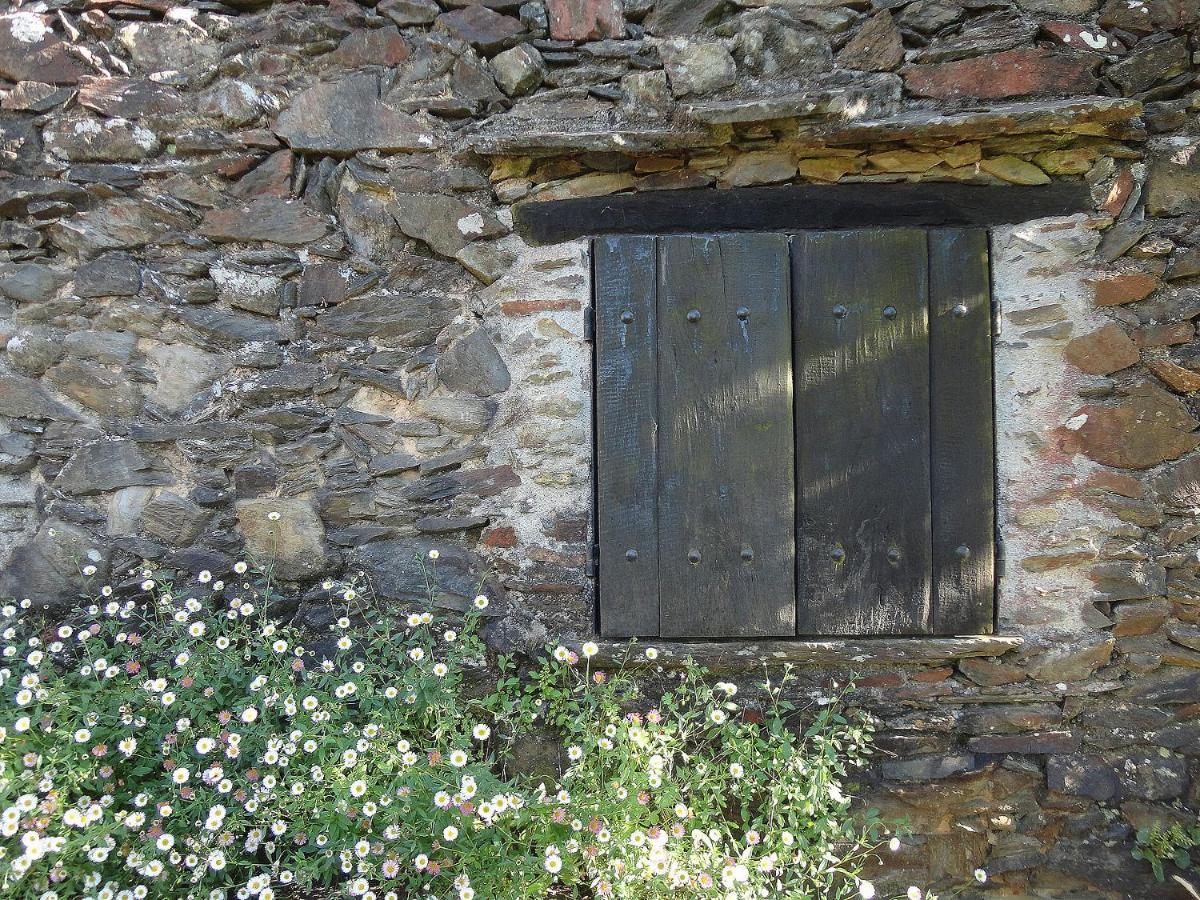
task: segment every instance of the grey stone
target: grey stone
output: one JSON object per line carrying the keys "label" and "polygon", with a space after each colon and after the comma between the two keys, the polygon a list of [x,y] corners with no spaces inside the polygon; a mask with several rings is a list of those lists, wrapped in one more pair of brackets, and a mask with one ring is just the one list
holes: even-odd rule
{"label": "grey stone", "polygon": [[94,256],[104,251],[139,247],[150,242],[163,241],[171,231],[191,230],[193,223],[189,216],[175,209],[169,209],[150,201],[122,198],[104,201],[93,209],[56,222],[49,227],[52,243],[68,253],[83,258]]}
{"label": "grey stone", "polygon": [[105,116],[135,119],[147,116],[160,117],[178,113],[184,106],[181,94],[175,89],[149,80],[118,77],[84,77],[80,82],[78,100],[80,106],[96,111]]}
{"label": "grey stone", "polygon": [[59,391],[81,404],[106,416],[133,416],[140,410],[142,403],[140,391],[123,375],[96,364],[68,357],[47,371],[46,378]]}
{"label": "grey stone", "polygon": [[900,25],[924,33],[932,33],[958,21],[964,15],[961,6],[948,0],[918,0],[904,8],[897,20]]}
{"label": "grey stone", "polygon": [[891,71],[897,68],[904,59],[904,48],[901,34],[889,11],[885,9],[878,12],[864,23],[850,40],[838,53],[837,60],[842,67],[867,71]]}
{"label": "grey stone", "polygon": [[1109,638],[1078,646],[1067,645],[1050,649],[1032,660],[1029,667],[1029,675],[1036,680],[1050,683],[1079,681],[1089,676],[1093,671],[1109,662],[1115,642]]}
{"label": "grey stone", "polygon": [[185,409],[222,375],[232,367],[232,361],[220,355],[211,353],[183,344],[162,344],[156,343],[144,352],[156,377],[156,384],[146,389],[146,401],[167,414],[175,414]]}
{"label": "grey stone", "polygon": [[136,67],[148,74],[167,72],[177,72],[190,79],[206,74],[214,68],[221,56],[220,45],[206,36],[200,29],[182,22],[164,23],[148,23],[140,22],[125,26],[118,31],[117,37],[122,46],[127,50]]}
{"label": "grey stone", "polygon": [[236,208],[207,211],[198,233],[219,242],[241,242],[266,241],[289,246],[299,246],[318,240],[327,233],[329,227],[325,218],[316,214],[300,201],[271,198],[260,198]]}
{"label": "grey stone", "polygon": [[374,477],[381,477],[398,474],[405,471],[416,469],[421,463],[419,457],[405,451],[397,451],[374,457],[369,461],[368,470]]}
{"label": "grey stone", "polygon": [[[45,178],[12,177],[0,180],[0,215],[9,216],[27,215],[30,205],[60,202],[79,207],[87,205],[90,199],[86,189],[67,181]],[[9,138],[3,132],[4,119],[0,118],[0,146],[9,146]]]}
{"label": "grey stone", "polygon": [[74,277],[74,293],[78,296],[84,298],[107,296],[134,296],[140,291],[142,283],[140,266],[132,257],[123,253],[112,253],[83,264],[76,271]]}
{"label": "grey stone", "polygon": [[442,11],[434,0],[383,0],[375,7],[379,13],[386,16],[400,27],[431,24]]}
{"label": "grey stone", "polygon": [[421,415],[457,432],[469,434],[475,434],[484,431],[490,424],[496,412],[495,404],[489,401],[470,399],[440,397],[421,400],[415,404],[416,411]]}
{"label": "grey stone", "polygon": [[174,546],[185,546],[192,543],[200,534],[210,517],[210,513],[190,500],[169,491],[162,491],[145,505],[141,514],[141,528],[145,534]]}
{"label": "grey stone", "polygon": [[17,264],[0,265],[0,295],[6,296],[18,302],[29,303],[41,303],[52,299],[67,279],[61,271],[39,263],[19,263]]}
{"label": "grey stone", "polygon": [[1028,734],[985,735],[972,738],[968,741],[968,749],[976,753],[993,754],[1067,754],[1078,750],[1081,742],[1079,736],[1070,731],[1047,731]]}
{"label": "grey stone", "polygon": [[20,373],[31,376],[39,376],[60,359],[64,353],[62,332],[38,326],[23,329],[10,338],[5,348],[7,359],[11,366]]}
{"label": "grey stone", "polygon": [[424,241],[436,252],[444,256],[451,257],[470,242],[480,238],[493,238],[504,234],[508,231],[490,211],[454,196],[439,194],[398,194],[390,209],[401,230],[411,237]]}
{"label": "grey stone", "polygon": [[18,376],[0,374],[0,415],[17,418],[68,420],[77,420],[77,416],[65,406],[52,398],[40,384],[30,379]]}
{"label": "grey stone", "polygon": [[485,284],[492,284],[505,274],[516,260],[516,254],[506,248],[499,242],[475,242],[467,245],[455,253],[455,257],[465,269]]}
{"label": "grey stone", "polygon": [[1126,794],[1146,800],[1169,800],[1181,796],[1186,789],[1189,781],[1186,763],[1182,757],[1172,753],[1147,747],[1123,754],[1113,760],[1122,789]]}
{"label": "grey stone", "polygon": [[541,85],[546,73],[546,67],[541,55],[535,48],[528,44],[521,44],[494,56],[490,61],[492,71],[500,88],[511,97],[518,97],[534,91]]}
{"label": "grey stone", "polygon": [[81,496],[97,494],[125,487],[141,485],[148,486],[170,484],[170,475],[145,456],[137,443],[131,440],[95,441],[77,450],[62,468],[54,484],[55,488],[63,493]]}
{"label": "grey stone", "polygon": [[1098,757],[1084,754],[1050,756],[1046,761],[1047,784],[1050,790],[1070,795],[1087,797],[1100,802],[1113,798],[1119,792],[1119,781],[1113,768]]}
{"label": "grey stone", "polygon": [[279,578],[290,581],[311,577],[325,570],[333,561],[325,544],[324,526],[313,505],[307,500],[284,498],[256,498],[238,501],[236,505],[238,524],[245,541],[247,552],[257,561],[272,565]]}
{"label": "grey stone", "polygon": [[375,149],[391,151],[430,150],[436,145],[433,133],[407,114],[391,108],[381,100],[378,75],[359,72],[335,82],[317,84],[293,98],[291,105],[279,116],[275,124],[276,133],[294,150],[339,155],[351,155],[360,150]]}
{"label": "grey stone", "polygon": [[78,358],[89,359],[107,365],[123,365],[129,362],[136,348],[137,339],[135,335],[129,332],[120,332],[96,329],[84,331],[73,332],[67,335],[64,341],[64,347],[67,353]]}
{"label": "grey stone", "polygon": [[1200,509],[1200,456],[1190,456],[1168,468],[1154,480],[1154,487],[1160,500],[1169,506],[1190,509]]}
{"label": "grey stone", "polygon": [[919,782],[937,780],[954,776],[971,770],[976,766],[973,754],[952,754],[950,755],[936,755],[891,761],[885,761],[882,765],[883,776],[890,780],[906,782]]}
{"label": "grey stone", "polygon": [[722,12],[727,6],[726,0],[656,0],[652,9],[645,18],[644,23],[647,31],[658,36],[681,35],[692,35],[717,22]]}
{"label": "grey stone", "polygon": [[284,282],[281,278],[250,266],[243,266],[232,263],[224,263],[210,269],[213,280],[219,289],[221,299],[235,307],[261,314],[275,316],[281,307],[280,297]]}
{"label": "grey stone", "polygon": [[[483,615],[492,616],[502,614],[503,589],[490,575],[488,561],[460,545],[431,538],[412,538],[389,541],[378,541],[358,548],[351,561],[352,565],[366,572],[377,595],[388,600],[433,602],[434,606],[464,611],[476,595],[482,592],[491,601]],[[431,550],[438,551],[438,558],[432,561],[428,555]],[[433,588],[431,598],[429,587],[431,583]]]}
{"label": "grey stone", "polygon": [[319,314],[313,323],[313,330],[350,338],[369,338],[388,346],[419,347],[428,345],[454,317],[458,309],[447,296],[434,294],[404,295],[378,293],[352,299]]}
{"label": "grey stone", "polygon": [[1194,704],[1200,696],[1200,670],[1180,673],[1175,668],[1166,668],[1155,672],[1143,674],[1133,688],[1131,694],[1134,699],[1148,704]]}
{"label": "grey stone", "polygon": [[487,397],[507,390],[511,383],[509,370],[487,333],[481,326],[454,340],[438,359],[436,366],[439,378],[446,387],[453,391],[469,393],[482,397]]}
{"label": "grey stone", "polygon": [[704,96],[732,86],[736,80],[736,69],[733,58],[721,43],[676,40],[662,45],[664,64],[674,96]]}
{"label": "grey stone", "polygon": [[805,28],[796,27],[790,20],[768,12],[746,19],[734,42],[734,52],[744,69],[761,75],[782,76],[791,79],[801,78],[830,70],[833,66],[833,58],[829,41],[825,36]]}
{"label": "grey stone", "polygon": [[1097,565],[1090,570],[1089,577],[1096,584],[1097,593],[1093,599],[1114,602],[1161,596],[1167,594],[1166,569],[1159,564],[1139,561],[1129,562],[1120,561]]}
{"label": "grey stone", "polygon": [[343,301],[348,297],[350,276],[342,266],[335,263],[319,262],[305,266],[298,290],[297,306],[304,307],[334,305]]}
{"label": "grey stone", "polygon": [[0,435],[0,474],[20,474],[31,470],[37,459],[37,447],[33,439],[25,435],[13,432],[8,432]]}
{"label": "grey stone", "polygon": [[1194,214],[1196,209],[1196,197],[1200,195],[1200,152],[1171,153],[1165,148],[1148,163],[1145,196],[1146,212],[1148,216],[1174,216]]}
{"label": "grey stone", "polygon": [[[36,607],[62,612],[78,601],[80,594],[89,589],[94,590],[94,580],[102,582],[107,576],[110,552],[106,544],[78,525],[51,518],[44,521],[30,541],[18,547],[4,566],[0,568],[0,597],[29,598]],[[91,564],[98,569],[92,578],[83,575],[82,569]]]}
{"label": "grey stone", "polygon": [[200,335],[199,346],[210,346],[209,342],[215,342],[220,346],[229,349],[238,349],[247,344],[263,342],[276,344],[282,340],[278,323],[255,316],[225,311],[214,307],[182,307],[175,312],[181,322]]}
{"label": "grey stone", "polygon": [[489,522],[489,517],[485,515],[476,515],[474,516],[430,516],[418,518],[414,524],[418,531],[425,533],[446,533],[481,528]]}
{"label": "grey stone", "polygon": [[622,98],[622,107],[632,117],[656,116],[669,118],[676,106],[666,72],[661,69],[647,72],[634,72],[624,75],[621,80]]}
{"label": "grey stone", "polygon": [[1191,61],[1186,38],[1179,37],[1156,42],[1140,42],[1132,53],[1108,67],[1105,73],[1120,89],[1123,95],[1130,96],[1145,90],[1159,82],[1168,80],[1188,70]]}

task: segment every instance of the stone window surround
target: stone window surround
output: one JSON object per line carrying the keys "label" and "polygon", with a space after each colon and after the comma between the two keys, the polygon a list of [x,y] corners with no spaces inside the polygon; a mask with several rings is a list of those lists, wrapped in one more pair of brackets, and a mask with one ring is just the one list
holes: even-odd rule
{"label": "stone window surround", "polygon": [[[1096,511],[1063,492],[1055,499],[1054,485],[1063,479],[1082,485],[1099,465],[1077,454],[1049,468],[1025,452],[1030,442],[1064,427],[1070,429],[1078,406],[1081,373],[1067,371],[1058,342],[1031,338],[1025,325],[1042,308],[1054,306],[1081,331],[1105,324],[1107,317],[1092,306],[1086,271],[1101,239],[1102,217],[1079,213],[990,229],[993,296],[1000,306],[994,348],[998,533],[1010,563],[1004,577],[996,579],[997,634],[985,635],[707,641],[701,642],[648,640],[660,651],[655,665],[669,667],[689,657],[725,668],[755,668],[770,663],[924,666],[965,657],[994,657],[1015,650],[1032,638],[1034,644],[1085,638],[1093,586],[1083,568],[1068,565],[1034,573],[1011,563],[1038,556],[1047,543],[1060,544],[1068,533],[1084,544],[1097,539]],[[586,419],[588,477],[567,486],[521,486],[529,507],[539,510],[590,507],[593,474],[591,454],[592,346],[585,335],[584,314],[592,295],[589,239],[579,239],[538,246],[524,245],[509,275],[491,287],[500,304],[525,303],[528,311],[551,317],[562,331],[555,347],[574,364],[576,379],[559,384],[572,402],[579,403]],[[601,660],[623,656],[627,642],[598,640]],[[506,340],[516,339],[525,326],[512,320],[500,324]],[[585,592],[589,610],[595,610],[595,580],[590,578]],[[1040,422],[1045,433],[1039,438],[1026,425]]]}

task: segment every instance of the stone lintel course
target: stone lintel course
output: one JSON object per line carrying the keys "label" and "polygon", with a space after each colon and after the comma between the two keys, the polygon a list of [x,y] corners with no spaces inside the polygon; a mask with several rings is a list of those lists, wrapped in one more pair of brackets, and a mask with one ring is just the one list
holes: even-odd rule
{"label": "stone lintel course", "polygon": [[766,4],[536,0],[526,4],[261,2],[198,6],[185,24],[152,3],[29,6],[0,15],[0,596],[28,596],[53,620],[79,595],[83,557],[113,582],[142,564],[227,574],[245,553],[280,547],[301,624],[317,626],[328,611],[315,589],[324,579],[363,570],[390,611],[408,611],[425,590],[416,558],[438,549],[442,608],[461,611],[482,581],[493,601],[484,631],[491,650],[527,661],[552,643],[594,639],[594,583],[588,578],[591,350],[583,329],[591,288],[587,240],[529,247],[512,229],[514,204],[687,188],[721,192],[761,184],[1070,184],[1086,187],[1092,206],[1077,214],[998,227],[991,232],[999,524],[1009,564],[998,590],[996,636],[600,645],[599,666],[625,655],[654,686],[691,656],[738,681],[751,708],[763,667],[795,666],[794,698],[807,705],[854,678],[854,700],[879,718],[880,759],[864,781],[869,802],[911,824],[915,839],[879,880],[950,887],[987,868],[991,889],[1015,896],[1172,897],[1128,851],[1136,828],[1191,816],[1200,808],[1200,358],[1200,96],[1196,88],[1197,17],[1188,3],[1114,0]]}

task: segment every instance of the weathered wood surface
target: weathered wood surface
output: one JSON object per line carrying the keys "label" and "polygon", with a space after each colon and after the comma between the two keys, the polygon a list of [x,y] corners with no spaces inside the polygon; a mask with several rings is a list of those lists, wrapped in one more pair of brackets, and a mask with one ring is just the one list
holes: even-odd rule
{"label": "weathered wood surface", "polygon": [[659,241],[659,459],[660,635],[667,637],[794,635],[794,502],[788,240],[783,234],[660,237]]}
{"label": "weathered wood surface", "polygon": [[1039,186],[977,186],[948,183],[802,185],[744,188],[735,191],[689,190],[647,192],[547,202],[529,201],[514,207],[515,227],[527,243],[548,244],[590,235],[617,233],[669,234],[682,232],[789,231],[894,226],[987,226],[1018,223],[1045,216],[1068,215],[1092,208],[1087,186],[1081,182],[1058,182]]}
{"label": "weathered wood surface", "polygon": [[934,230],[929,233],[930,285],[930,311],[931,473],[934,630],[939,634],[990,633],[993,629],[994,560],[994,488],[993,385],[991,307],[987,233],[982,230]]}
{"label": "weathered wood surface", "polygon": [[927,250],[925,232],[911,229],[876,229],[855,231],[802,233],[793,239],[793,298],[796,370],[795,385],[797,478],[800,493],[797,512],[798,630],[799,635],[914,634],[931,632],[930,579],[929,376]]}
{"label": "weathered wood surface", "polygon": [[[651,640],[636,644],[601,641],[598,654],[590,660],[593,667],[619,665],[642,667],[660,666],[667,670],[680,668],[689,658],[716,671],[751,671],[765,666],[798,665],[844,665],[848,667],[891,666],[917,666],[941,663],[963,658],[1000,656],[1021,646],[1022,638],[987,636],[874,638],[827,640],[790,640],[743,642],[679,642]],[[645,648],[655,648],[655,660],[647,659]]]}
{"label": "weathered wood surface", "polygon": [[593,241],[596,324],[596,432],[597,532],[603,576],[600,582],[600,628],[603,635],[617,637],[656,634],[659,623],[657,478],[656,424],[658,419],[656,292],[656,245],[653,236],[609,236]]}

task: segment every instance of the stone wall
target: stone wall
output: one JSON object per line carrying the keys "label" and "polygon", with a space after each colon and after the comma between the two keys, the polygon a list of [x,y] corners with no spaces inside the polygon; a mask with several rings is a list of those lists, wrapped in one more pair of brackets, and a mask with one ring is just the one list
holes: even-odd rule
{"label": "stone wall", "polygon": [[89,582],[123,584],[140,561],[222,574],[244,555],[273,556],[295,585],[300,619],[320,626],[325,577],[364,571],[382,603],[400,603],[424,592],[417,556],[437,547],[444,604],[457,607],[485,580],[493,598],[487,639],[499,651],[535,652],[544,642],[592,636],[592,586],[586,575],[590,478],[590,350],[582,328],[591,283],[586,241],[531,247],[513,229],[512,204],[623,192],[794,183],[947,181],[986,185],[1085,180],[1096,206],[1086,213],[995,230],[992,275],[1001,311],[996,353],[1001,525],[1009,556],[996,638],[662,646],[664,668],[689,651],[726,670],[754,670],[762,659],[802,663],[804,692],[860,672],[859,698],[885,722],[871,799],[912,823],[916,835],[890,863],[902,882],[961,881],[978,865],[992,873],[987,891],[1034,897],[1170,897],[1128,853],[1136,826],[1196,816],[1200,793],[1200,370],[1194,321],[1200,314],[1200,94],[1195,88],[1200,12],[1194,0],[495,0],[341,2],[47,0],[0,14],[0,553],[0,591],[60,610]]}

